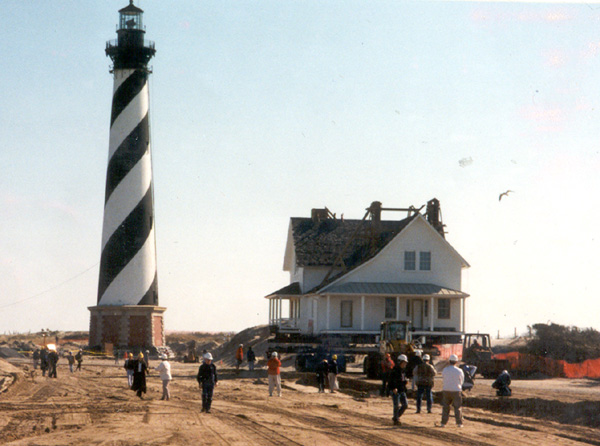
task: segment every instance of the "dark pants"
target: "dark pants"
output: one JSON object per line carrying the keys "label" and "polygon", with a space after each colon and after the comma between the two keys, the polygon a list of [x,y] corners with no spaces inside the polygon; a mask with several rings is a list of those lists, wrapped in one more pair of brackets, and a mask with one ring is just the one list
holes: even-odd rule
{"label": "dark pants", "polygon": [[214,388],[214,384],[204,383],[202,385],[202,409],[206,411],[210,411],[213,395]]}
{"label": "dark pants", "polygon": [[388,386],[389,374],[389,372],[382,372],[381,374],[382,384],[380,392],[380,396],[389,396],[390,394],[390,390]]}
{"label": "dark pants", "polygon": [[317,377],[318,386],[319,390],[319,393],[323,393],[325,390],[325,385],[327,377],[327,375],[323,374],[318,374]]}
{"label": "dark pants", "polygon": [[448,422],[450,410],[451,405],[454,409],[454,413],[457,426],[458,425],[462,425],[462,413],[461,409],[462,401],[462,396],[461,392],[457,392],[443,391],[442,400],[442,417],[441,424],[444,425]]}
{"label": "dark pants", "polygon": [[408,407],[407,397],[405,392],[399,392],[397,393],[392,393],[393,409],[393,420],[397,422]]}
{"label": "dark pants", "polygon": [[56,365],[52,365],[52,363],[49,368],[48,376],[51,378],[57,378],[57,374]]}
{"label": "dark pants", "polygon": [[417,391],[416,404],[417,412],[420,412],[423,395],[425,395],[428,413],[430,413],[432,409],[433,399],[432,394],[432,390],[431,386],[423,386],[419,385]]}

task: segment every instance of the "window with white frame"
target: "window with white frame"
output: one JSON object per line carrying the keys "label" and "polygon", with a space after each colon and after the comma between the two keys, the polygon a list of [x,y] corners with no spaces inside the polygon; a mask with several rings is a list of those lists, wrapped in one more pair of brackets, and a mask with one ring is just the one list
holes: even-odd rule
{"label": "window with white frame", "polygon": [[419,270],[426,271],[430,271],[431,269],[431,252],[427,251],[421,251],[419,254]]}
{"label": "window with white frame", "polygon": [[388,319],[394,319],[396,318],[397,306],[397,301],[395,297],[388,297],[386,298],[385,299],[385,318]]}
{"label": "window with white frame", "polygon": [[438,319],[450,319],[451,315],[450,306],[450,299],[445,298],[442,298],[438,299]]}
{"label": "window with white frame", "polygon": [[414,271],[416,268],[416,252],[414,251],[405,251],[404,254],[404,270],[409,271]]}

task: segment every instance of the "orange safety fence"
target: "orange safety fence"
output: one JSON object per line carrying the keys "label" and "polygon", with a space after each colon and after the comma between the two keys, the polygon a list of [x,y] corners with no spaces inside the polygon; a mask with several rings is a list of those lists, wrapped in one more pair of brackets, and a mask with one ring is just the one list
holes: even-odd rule
{"label": "orange safety fence", "polygon": [[600,378],[600,358],[587,360],[581,363],[568,363],[563,360],[556,360],[517,352],[497,353],[494,358],[501,359],[505,359],[509,361],[511,370],[528,373],[542,373],[549,376],[555,377],[578,378]]}

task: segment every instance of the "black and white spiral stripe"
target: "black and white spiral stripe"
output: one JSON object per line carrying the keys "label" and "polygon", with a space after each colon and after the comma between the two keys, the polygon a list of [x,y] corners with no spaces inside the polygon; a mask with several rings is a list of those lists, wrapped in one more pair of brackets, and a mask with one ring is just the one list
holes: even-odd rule
{"label": "black and white spiral stripe", "polygon": [[144,70],[120,69],[114,71],[114,83],[104,215],[98,296],[98,305],[158,305],[152,176],[148,114],[148,73]]}

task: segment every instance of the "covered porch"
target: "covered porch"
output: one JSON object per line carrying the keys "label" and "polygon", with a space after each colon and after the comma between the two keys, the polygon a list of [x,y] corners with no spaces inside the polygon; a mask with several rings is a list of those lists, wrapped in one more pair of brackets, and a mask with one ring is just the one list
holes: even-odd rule
{"label": "covered porch", "polygon": [[300,298],[301,294],[299,282],[295,282],[267,296],[269,303],[269,326],[279,332],[286,333],[300,333]]}

